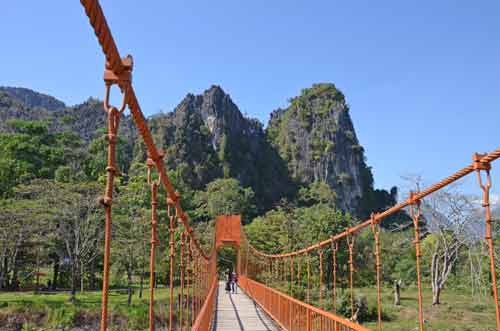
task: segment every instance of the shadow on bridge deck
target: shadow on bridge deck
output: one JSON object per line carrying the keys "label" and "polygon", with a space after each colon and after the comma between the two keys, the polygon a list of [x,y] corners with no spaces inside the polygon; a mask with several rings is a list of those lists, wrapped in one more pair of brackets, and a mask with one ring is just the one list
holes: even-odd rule
{"label": "shadow on bridge deck", "polygon": [[274,321],[251,299],[239,288],[237,294],[228,294],[225,290],[224,282],[220,282],[219,285],[214,316],[213,331],[279,331],[280,329]]}

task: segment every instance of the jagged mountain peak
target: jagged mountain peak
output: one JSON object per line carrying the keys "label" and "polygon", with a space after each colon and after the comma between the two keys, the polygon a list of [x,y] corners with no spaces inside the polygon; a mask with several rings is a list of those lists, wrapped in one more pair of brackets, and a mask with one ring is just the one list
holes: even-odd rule
{"label": "jagged mountain peak", "polygon": [[202,94],[198,94],[196,95],[192,93],[187,94],[185,98],[181,102],[178,107],[176,107],[175,111],[182,111],[188,109],[192,110],[193,108],[208,114],[220,117],[230,115],[243,117],[243,116],[229,94],[224,91],[219,85],[211,85],[208,89],[204,90]]}
{"label": "jagged mountain peak", "polygon": [[307,184],[317,181],[326,182],[337,194],[337,204],[343,209],[362,216],[361,203],[364,194],[372,189],[372,178],[371,173],[364,161],[364,149],[359,144],[349,113],[349,108],[341,91],[333,83],[319,83],[303,89],[299,95],[289,99],[289,104],[288,108],[275,110],[271,115],[267,130],[267,135],[282,157],[286,161],[290,172],[294,180]]}
{"label": "jagged mountain peak", "polygon": [[152,118],[150,124],[158,143],[166,148],[171,167],[183,169],[186,174],[185,178],[191,178],[190,184],[196,187],[202,187],[210,181],[218,177],[233,177],[238,179],[244,187],[252,187],[262,205],[268,207],[281,198],[285,193],[289,191],[290,183],[286,167],[277,153],[268,142],[262,124],[256,120],[245,118],[229,95],[219,85],[212,85],[202,93],[197,95],[190,93],[183,99],[173,112]]}

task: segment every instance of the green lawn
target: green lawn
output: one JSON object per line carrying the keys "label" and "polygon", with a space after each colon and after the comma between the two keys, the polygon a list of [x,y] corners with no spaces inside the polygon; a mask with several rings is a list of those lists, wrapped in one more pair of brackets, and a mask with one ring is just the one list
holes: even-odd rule
{"label": "green lawn", "polygon": [[[491,297],[479,296],[473,299],[469,291],[465,290],[461,291],[453,289],[446,289],[442,292],[440,305],[432,306],[432,294],[430,289],[423,289],[423,299],[425,326],[425,330],[456,331],[478,330],[483,331],[496,331],[495,309]],[[385,288],[382,294],[383,311],[387,314],[390,319],[389,321],[383,321],[383,330],[391,331],[394,330],[403,331],[418,330],[418,307],[417,288],[404,289],[401,293],[401,306],[393,306],[393,290]],[[370,306],[376,302],[376,290],[364,288],[358,290],[367,297]],[[364,325],[376,330],[376,323],[371,322]]]}
{"label": "green lawn", "polygon": [[[461,290],[446,287],[441,294],[441,305],[432,306],[432,293],[430,288],[423,288],[424,325],[425,331],[460,331],[474,330],[483,331],[496,331],[495,309],[492,297],[479,295],[473,298],[468,287]],[[394,306],[393,289],[385,286],[382,290],[382,310],[383,314],[382,329],[386,331],[418,331],[418,302],[417,289],[413,287],[401,289],[401,306]],[[361,294],[365,297],[368,307],[367,320],[361,324],[373,330],[377,330],[377,309],[376,305],[377,299],[376,287],[354,288],[355,298]],[[331,312],[333,306],[331,289],[323,292],[323,309]],[[338,297],[346,297],[345,307],[350,310],[349,290],[338,289]],[[319,307],[319,293],[312,288],[313,305]],[[299,296],[305,298],[305,290],[301,289]],[[289,288],[281,287],[282,291],[286,292]],[[338,309],[341,304],[339,299],[336,304]]]}
{"label": "green lawn", "polygon": [[[68,327],[100,325],[101,292],[93,292],[77,293],[77,303],[71,303],[69,293],[65,292],[54,294],[35,294],[31,292],[14,292],[6,293],[0,292],[0,330],[4,331],[17,330],[14,324],[23,325],[24,330],[68,330]],[[127,291],[111,291],[109,298],[109,307],[110,319],[112,326],[111,330],[143,330],[147,328],[148,320],[149,289],[145,288],[141,299],[138,298],[138,289],[134,293],[131,306],[127,306]],[[164,325],[168,319],[168,288],[157,288],[155,292],[155,311],[157,323]],[[8,316],[16,316],[16,323],[8,322]],[[174,295],[177,299],[177,289]]]}
{"label": "green lawn", "polygon": [[[424,325],[425,330],[446,331],[465,331],[469,330],[496,331],[495,311],[491,297],[479,296],[473,299],[467,290],[461,291],[453,289],[446,289],[442,292],[440,305],[432,306],[432,293],[430,289],[423,289]],[[382,288],[382,306],[383,316],[382,327],[384,331],[418,331],[418,301],[416,288],[406,288],[401,291],[401,305],[396,307],[393,303],[393,292],[391,288]],[[376,306],[377,296],[375,288],[359,288],[355,290],[356,295],[361,294],[367,298],[368,309],[371,313],[373,319],[361,324],[373,330],[377,330],[376,315]],[[331,293],[329,292],[325,300],[331,299]],[[328,303],[327,309],[331,308],[332,304]]]}

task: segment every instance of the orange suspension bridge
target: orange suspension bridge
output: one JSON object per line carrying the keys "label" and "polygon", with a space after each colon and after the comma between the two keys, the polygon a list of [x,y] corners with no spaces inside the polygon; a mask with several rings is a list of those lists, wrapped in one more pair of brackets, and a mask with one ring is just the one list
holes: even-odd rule
{"label": "orange suspension bridge", "polygon": [[[380,232],[379,225],[383,219],[403,209],[408,209],[414,225],[414,238],[418,292],[418,329],[424,331],[424,314],[422,300],[419,221],[421,217],[421,202],[423,198],[472,173],[476,173],[479,186],[482,192],[485,215],[485,238],[489,252],[491,288],[493,296],[491,304],[495,306],[497,331],[500,331],[500,321],[489,193],[491,186],[490,170],[492,162],[500,157],[500,148],[488,154],[475,154],[471,164],[425,190],[411,193],[408,199],[380,213],[373,213],[369,219],[332,236],[328,239],[297,251],[280,254],[268,254],[255,249],[247,239],[242,229],[239,215],[217,217],[214,245],[210,253],[205,253],[191,226],[187,215],[180,204],[181,195],[173,187],[168,177],[163,159],[165,153],[156,147],[134,91],[132,80],[133,61],[131,56],[121,57],[98,0],[80,0],[96,35],[106,59],[104,79],[106,89],[104,107],[108,117],[108,130],[106,136],[108,147],[107,177],[105,193],[101,200],[105,210],[105,236],[101,325],[101,331],[109,330],[108,307],[112,219],[113,185],[117,169],[115,164],[117,135],[121,116],[127,106],[147,148],[148,183],[151,190],[150,288],[149,305],[149,331],[155,330],[154,308],[155,304],[155,254],[158,243],[157,224],[158,190],[161,185],[166,193],[167,212],[169,225],[169,283],[168,330],[207,330],[215,328],[229,330],[333,330],[369,330],[364,327],[336,314],[337,290],[337,255],[340,243],[344,242],[348,256],[348,282],[351,317],[355,312],[353,285],[355,236],[365,229],[373,233],[376,278],[378,330],[382,330]],[[239,307],[218,298],[219,286],[216,263],[216,250],[225,245],[236,247],[239,284],[245,294],[240,297]],[[333,288],[331,299],[319,291],[319,300],[321,308],[324,300],[333,300],[333,313],[311,305],[311,271],[319,269],[319,286],[321,290],[324,282],[329,282]],[[305,284],[306,298],[304,302],[281,292],[259,281],[263,272],[269,273],[278,282],[292,284]],[[109,96],[112,85],[118,85],[122,94],[122,104],[119,108],[109,105]],[[333,271],[332,279],[326,280],[323,274],[324,254],[327,250],[331,251]],[[224,305],[233,305],[234,323],[225,320]],[[178,300],[174,300],[174,275],[180,280],[180,294]],[[174,233],[178,225],[183,227],[180,243],[175,241]],[[153,179],[154,170],[157,174],[157,179]]]}

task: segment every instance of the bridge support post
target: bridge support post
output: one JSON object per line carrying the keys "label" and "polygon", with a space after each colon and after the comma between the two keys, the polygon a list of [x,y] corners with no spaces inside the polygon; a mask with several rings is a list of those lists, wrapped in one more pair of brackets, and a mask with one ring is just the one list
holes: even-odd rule
{"label": "bridge support post", "polygon": [[307,310],[306,319],[306,330],[308,331],[312,331],[312,314],[311,310]]}
{"label": "bridge support post", "polygon": [[[490,203],[490,190],[492,182],[490,173],[491,167],[490,163],[481,162],[481,158],[485,156],[476,153],[473,157],[474,165],[474,169],[476,170],[478,182],[480,187],[483,192],[483,198],[482,205],[485,211],[485,239],[487,243],[490,260],[491,278],[491,283],[495,307],[497,327],[497,330],[500,331],[500,312],[498,300],[498,294],[494,246],[492,235],[492,219]],[[486,183],[483,183],[481,171],[486,171]]]}

